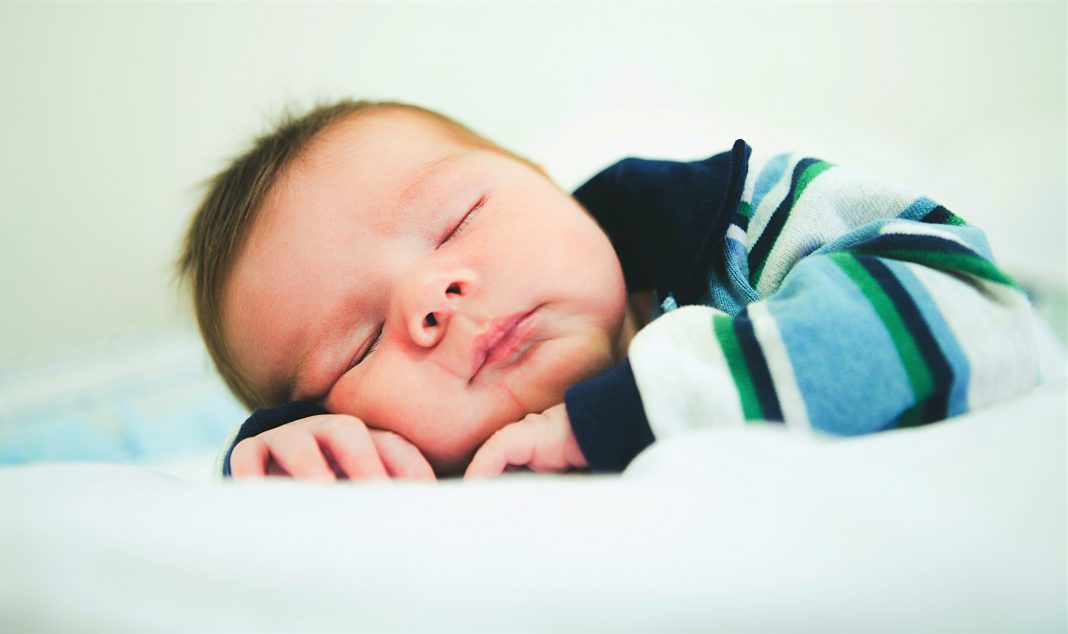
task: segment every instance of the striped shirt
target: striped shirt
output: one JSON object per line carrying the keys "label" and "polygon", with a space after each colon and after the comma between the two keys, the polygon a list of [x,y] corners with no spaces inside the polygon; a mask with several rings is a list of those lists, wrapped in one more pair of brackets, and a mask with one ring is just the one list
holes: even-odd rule
{"label": "striped shirt", "polygon": [[620,256],[629,291],[656,291],[655,319],[634,336],[627,360],[605,374],[571,387],[565,400],[576,437],[593,471],[620,471],[651,442],[690,430],[749,424],[777,424],[840,435],[862,434],[942,420],[1024,392],[1038,382],[1038,363],[1029,302],[1019,287],[995,265],[984,233],[932,200],[903,188],[821,160],[794,154],[759,155],[740,140],[731,151],[690,163],[626,159],[602,171],[574,194],[606,230]]}

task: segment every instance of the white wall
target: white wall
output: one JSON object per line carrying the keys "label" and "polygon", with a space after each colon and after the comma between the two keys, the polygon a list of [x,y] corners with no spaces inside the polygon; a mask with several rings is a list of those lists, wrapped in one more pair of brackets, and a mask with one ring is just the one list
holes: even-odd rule
{"label": "white wall", "polygon": [[574,186],[589,172],[627,153],[690,158],[726,149],[735,137],[797,144],[824,158],[908,183],[988,229],[1005,266],[1025,279],[1063,281],[1065,265],[1065,4],[1054,3],[752,4],[408,4],[0,4],[0,355],[7,359],[50,351],[130,330],[190,327],[187,302],[171,281],[171,264],[201,182],[221,167],[284,105],[340,96],[401,99],[421,103],[460,118],[493,139],[543,161],[563,185]]}

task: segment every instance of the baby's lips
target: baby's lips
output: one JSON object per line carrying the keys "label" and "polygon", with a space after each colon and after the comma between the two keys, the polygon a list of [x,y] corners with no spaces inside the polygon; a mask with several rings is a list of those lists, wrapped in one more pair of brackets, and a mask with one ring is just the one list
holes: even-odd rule
{"label": "baby's lips", "polygon": [[487,329],[473,340],[471,355],[471,377],[472,381],[486,364],[492,364],[509,358],[514,350],[522,345],[529,335],[531,330],[530,317],[535,310],[517,312],[492,321]]}

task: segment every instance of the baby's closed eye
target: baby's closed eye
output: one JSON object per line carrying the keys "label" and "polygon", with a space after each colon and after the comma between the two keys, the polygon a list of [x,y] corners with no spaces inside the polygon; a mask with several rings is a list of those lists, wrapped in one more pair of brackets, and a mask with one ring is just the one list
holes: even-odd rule
{"label": "baby's closed eye", "polygon": [[351,369],[357,366],[375,351],[381,341],[385,324],[383,322],[379,327],[376,334],[365,352],[357,354],[347,369]]}
{"label": "baby's closed eye", "polygon": [[460,236],[485,204],[487,197],[484,195],[478,198],[472,205],[461,219],[440,242],[439,247],[447,243]]}

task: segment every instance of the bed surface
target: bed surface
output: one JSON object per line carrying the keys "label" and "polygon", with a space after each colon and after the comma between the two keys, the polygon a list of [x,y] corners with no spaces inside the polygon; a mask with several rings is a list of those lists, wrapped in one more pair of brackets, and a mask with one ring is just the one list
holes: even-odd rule
{"label": "bed surface", "polygon": [[479,484],[455,482],[317,485],[278,480],[250,483],[196,483],[139,465],[55,464],[0,468],[0,493],[3,497],[0,620],[14,631],[696,631],[931,631],[1063,631],[1065,623],[1065,393],[1058,388],[940,424],[855,439],[816,441],[767,426],[707,433],[656,445],[619,477],[514,475]]}

